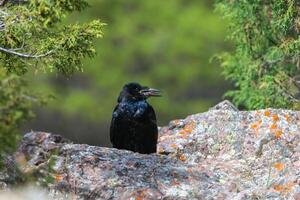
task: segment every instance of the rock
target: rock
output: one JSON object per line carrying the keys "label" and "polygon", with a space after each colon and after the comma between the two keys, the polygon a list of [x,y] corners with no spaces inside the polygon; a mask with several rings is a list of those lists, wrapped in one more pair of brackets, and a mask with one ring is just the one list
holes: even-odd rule
{"label": "rock", "polygon": [[210,175],[211,179],[218,181],[219,185],[207,190],[209,194],[213,190],[217,193],[224,193],[227,199],[250,199],[254,198],[263,199],[294,199],[300,191],[300,120],[299,122],[300,112],[296,111],[275,109],[269,109],[253,111],[239,111],[233,107],[227,102],[223,102],[207,112],[189,116],[183,120],[173,120],[168,127],[161,127],[158,148],[161,153],[168,153],[169,156],[173,156],[193,166],[203,173]]}
{"label": "rock", "polygon": [[[56,140],[57,137],[49,133],[37,132],[32,132],[25,135],[22,143],[17,154],[17,158],[22,165],[21,167],[24,172],[38,173],[39,181],[47,184],[49,188],[74,194],[77,198],[92,199],[127,199],[134,197],[144,199],[160,199],[164,197],[177,198],[193,197],[197,198],[201,191],[205,191],[208,184],[212,184],[214,180],[209,180],[209,176],[203,173],[189,169],[190,166],[176,159],[161,155],[146,155],[109,148],[98,147],[81,144],[74,144],[63,142],[63,140]],[[201,182],[207,183],[200,185]]]}
{"label": "rock", "polygon": [[237,109],[230,101],[226,100],[223,101],[211,108],[208,110],[227,110],[238,111],[238,107]]}
{"label": "rock", "polygon": [[300,112],[288,110],[271,109],[252,111],[239,111],[227,101],[206,112],[189,116],[185,119],[172,121],[168,126],[160,128],[160,134],[158,148],[159,154],[145,155],[118,149],[91,146],[83,144],[73,144],[59,136],[41,132],[32,132],[25,135],[17,153],[16,158],[23,172],[34,174],[38,178],[40,183],[47,185],[51,191],[59,191],[71,196],[76,199],[211,199],[293,199],[299,196],[300,190]]}
{"label": "rock", "polygon": [[67,200],[71,199],[55,191],[50,191],[44,188],[31,185],[25,185],[25,186],[17,188],[15,188],[12,190],[8,190],[0,191],[0,200]]}
{"label": "rock", "polygon": [[18,169],[17,164],[15,161],[14,157],[10,155],[5,155],[7,156],[3,156],[3,160],[0,160],[4,163],[0,163],[4,165],[5,166],[1,167],[0,174],[0,190],[9,190],[9,186],[12,185],[21,183],[23,180],[21,175]]}

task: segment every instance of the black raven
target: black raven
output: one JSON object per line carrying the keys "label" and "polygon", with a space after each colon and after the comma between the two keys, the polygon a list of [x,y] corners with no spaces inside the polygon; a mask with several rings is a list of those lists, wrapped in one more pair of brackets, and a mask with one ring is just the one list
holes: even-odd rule
{"label": "black raven", "polygon": [[159,90],[147,87],[144,87],[137,83],[127,83],[123,88],[118,98],[118,103],[114,110],[112,115],[112,119],[110,129],[110,140],[114,148],[125,149],[145,154],[154,153],[156,152],[156,148],[158,135],[158,130],[156,122],[156,117],[154,109],[152,107],[146,100],[149,97],[154,97],[161,96]]}

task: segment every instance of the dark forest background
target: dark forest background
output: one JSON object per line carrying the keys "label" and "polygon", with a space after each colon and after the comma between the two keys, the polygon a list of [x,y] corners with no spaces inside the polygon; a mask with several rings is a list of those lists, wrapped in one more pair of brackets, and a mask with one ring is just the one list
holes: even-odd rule
{"label": "dark forest background", "polygon": [[34,73],[27,73],[32,90],[42,93],[52,94],[56,97],[49,102],[47,106],[36,108],[36,117],[24,125],[21,132],[25,133],[31,130],[39,131],[45,131],[64,135],[77,143],[86,143],[94,145],[109,146],[109,127],[112,111],[116,103],[117,96],[125,83],[133,81],[159,89],[163,91],[163,97],[149,100],[156,110],[159,125],[163,126],[171,120],[185,117],[190,114],[206,111],[211,106],[221,100],[223,95],[230,87],[229,83],[225,81],[219,63],[212,59],[215,54],[230,50],[231,45],[225,40],[227,23],[218,13],[214,12],[213,2],[209,0],[174,0],[170,1],[148,0],[139,1],[133,0],[92,0],[89,7],[81,12],[74,13],[67,18],[64,23],[87,22],[93,19],[100,19],[107,24],[104,28],[104,37],[96,41],[96,57],[84,61],[84,72],[78,72],[67,79],[54,72],[51,76],[39,72],[38,76]]}

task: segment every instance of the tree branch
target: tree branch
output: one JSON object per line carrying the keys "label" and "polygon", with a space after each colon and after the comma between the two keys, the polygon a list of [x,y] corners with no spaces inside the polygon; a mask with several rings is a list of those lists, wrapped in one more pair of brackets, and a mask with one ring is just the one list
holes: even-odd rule
{"label": "tree branch", "polygon": [[0,51],[10,54],[12,54],[20,57],[29,58],[38,58],[47,56],[53,52],[52,50],[47,52],[43,54],[37,55],[28,54],[20,53],[10,49],[5,49],[7,48],[0,47]]}
{"label": "tree branch", "polygon": [[5,24],[0,21],[0,31],[4,30],[5,26]]}

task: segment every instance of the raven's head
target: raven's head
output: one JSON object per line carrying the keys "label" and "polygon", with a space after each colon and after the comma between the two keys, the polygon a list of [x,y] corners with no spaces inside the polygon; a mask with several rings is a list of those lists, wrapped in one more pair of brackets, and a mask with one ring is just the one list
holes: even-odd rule
{"label": "raven's head", "polygon": [[141,84],[135,83],[129,83],[124,85],[123,89],[120,94],[118,101],[122,100],[120,99],[126,98],[134,100],[144,100],[150,97],[159,97],[161,96],[161,92],[159,90],[151,88],[144,86],[139,85]]}

